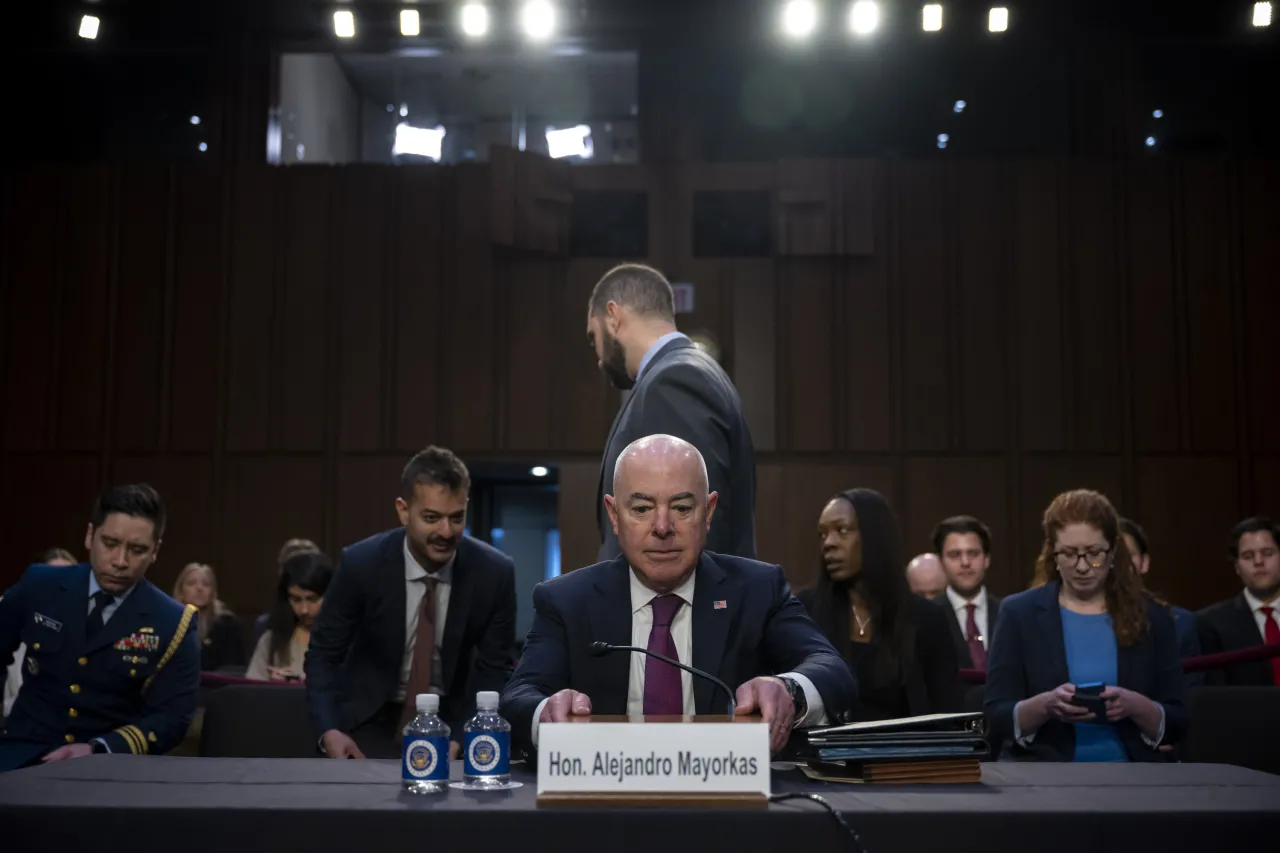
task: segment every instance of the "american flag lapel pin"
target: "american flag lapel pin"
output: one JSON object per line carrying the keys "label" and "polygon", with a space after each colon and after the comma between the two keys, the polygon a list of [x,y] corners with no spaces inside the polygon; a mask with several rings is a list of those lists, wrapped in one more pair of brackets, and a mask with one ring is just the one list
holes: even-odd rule
{"label": "american flag lapel pin", "polygon": [[715,600],[713,603],[713,609],[720,610],[727,609],[727,600]]}

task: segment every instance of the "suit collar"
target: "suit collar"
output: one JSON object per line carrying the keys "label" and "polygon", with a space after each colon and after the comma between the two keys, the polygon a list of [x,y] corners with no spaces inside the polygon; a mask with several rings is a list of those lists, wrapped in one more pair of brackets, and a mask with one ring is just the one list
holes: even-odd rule
{"label": "suit collar", "polygon": [[481,549],[468,537],[463,535],[454,556],[444,571],[451,572],[449,600],[442,646],[440,650],[442,667],[442,684],[451,685],[454,681],[463,635],[467,625],[475,583],[475,566]]}
{"label": "suit collar", "polygon": [[[621,646],[630,646],[632,641],[632,621],[629,574],[630,570],[625,556],[619,556],[607,564],[594,580],[596,598],[586,612],[591,627],[590,640]],[[604,703],[597,713],[625,713],[629,686],[631,654],[613,653],[598,660],[602,673]],[[616,698],[620,704],[612,705],[605,704]]]}
{"label": "suit collar", "polygon": [[1063,636],[1061,613],[1058,601],[1060,581],[1053,581],[1045,584],[1032,592],[1034,603],[1037,609],[1037,623],[1050,658],[1050,663],[1054,670],[1058,683],[1065,683],[1070,679]]}
{"label": "suit collar", "polygon": [[679,331],[672,331],[661,336],[651,345],[642,358],[638,367],[636,381],[637,385],[642,380],[650,364],[666,351],[669,345],[681,341],[689,341],[688,337]]}
{"label": "suit collar", "polygon": [[[722,673],[726,645],[731,627],[739,616],[742,601],[735,584],[730,581],[725,571],[707,552],[702,552],[695,578],[695,594],[692,610],[692,666],[718,676]],[[716,686],[707,679],[698,678],[694,680],[695,708],[698,714],[717,713]]]}

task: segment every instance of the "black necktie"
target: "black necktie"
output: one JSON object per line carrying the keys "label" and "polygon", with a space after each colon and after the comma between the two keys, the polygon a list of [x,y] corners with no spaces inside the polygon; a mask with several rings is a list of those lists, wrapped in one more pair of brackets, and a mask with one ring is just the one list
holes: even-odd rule
{"label": "black necktie", "polygon": [[86,638],[91,638],[103,627],[105,619],[103,615],[106,608],[113,598],[112,594],[104,590],[100,590],[92,596],[94,606],[88,615],[86,625]]}

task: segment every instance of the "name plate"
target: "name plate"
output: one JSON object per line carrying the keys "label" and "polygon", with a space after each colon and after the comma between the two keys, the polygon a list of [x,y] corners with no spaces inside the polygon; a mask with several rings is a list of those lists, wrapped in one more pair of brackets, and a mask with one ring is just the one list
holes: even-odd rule
{"label": "name plate", "polygon": [[599,794],[747,794],[769,796],[771,789],[768,726],[765,722],[737,723],[719,722],[607,723],[545,723],[538,727],[538,794],[588,793]]}

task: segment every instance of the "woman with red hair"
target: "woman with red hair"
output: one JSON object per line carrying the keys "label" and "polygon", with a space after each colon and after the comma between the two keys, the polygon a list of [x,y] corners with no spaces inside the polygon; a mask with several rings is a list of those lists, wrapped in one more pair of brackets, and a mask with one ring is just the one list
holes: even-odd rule
{"label": "woman with red hair", "polygon": [[990,650],[985,703],[989,726],[998,743],[1011,742],[1010,758],[1052,761],[1166,761],[1160,745],[1176,743],[1186,731],[1188,720],[1176,632],[1171,614],[1147,593],[1127,551],[1115,509],[1106,497],[1094,491],[1080,490],[1058,494],[1045,512],[1043,523],[1044,539],[1032,588],[1003,600]]}

